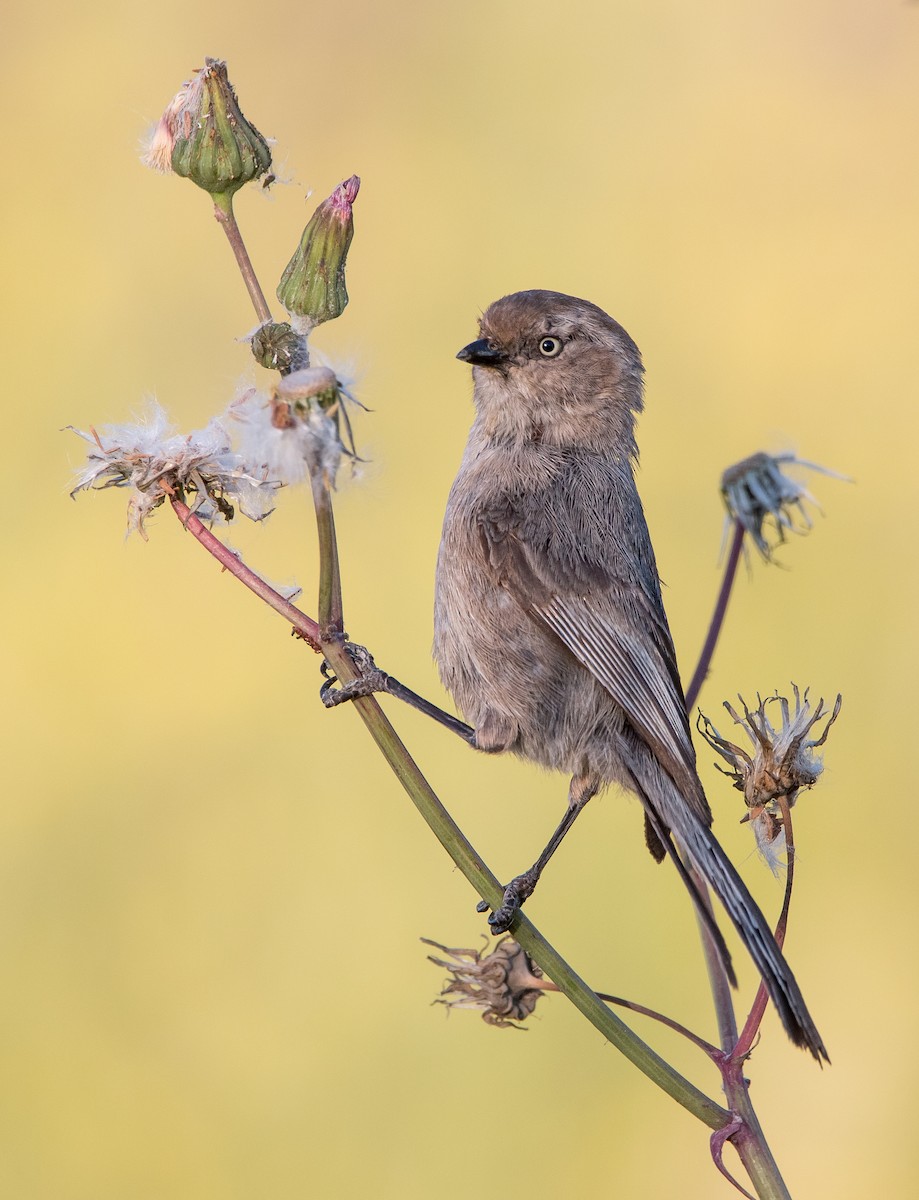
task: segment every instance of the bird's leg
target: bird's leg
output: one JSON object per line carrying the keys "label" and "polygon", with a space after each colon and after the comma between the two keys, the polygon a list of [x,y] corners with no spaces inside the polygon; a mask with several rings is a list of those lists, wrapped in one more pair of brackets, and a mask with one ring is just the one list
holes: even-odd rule
{"label": "bird's leg", "polygon": [[320,670],[325,680],[320,689],[320,697],[324,705],[329,708],[354,699],[378,693],[389,694],[403,701],[442,724],[470,744],[475,746],[475,732],[471,727],[417,694],[390,675],[377,667],[371,654],[366,648],[358,644],[348,642],[345,647],[359,674],[358,678],[335,689],[337,677],[332,674],[326,660],[321,665]]}
{"label": "bird's leg", "polygon": [[[545,848],[533,866],[510,882],[505,889],[501,906],[492,913],[488,920],[494,934],[502,934],[508,930],[521,906],[535,889],[544,868],[587,803],[600,789],[602,781],[594,774],[586,772],[572,778],[569,790],[567,810]],[[477,911],[484,912],[489,906],[483,900],[477,907]]]}

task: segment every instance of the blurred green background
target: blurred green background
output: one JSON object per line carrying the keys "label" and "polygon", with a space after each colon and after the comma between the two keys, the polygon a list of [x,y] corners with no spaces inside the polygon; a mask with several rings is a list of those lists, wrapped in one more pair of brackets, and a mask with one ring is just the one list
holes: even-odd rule
{"label": "blurred green background", "polygon": [[[721,469],[754,449],[790,450],[854,476],[855,486],[813,477],[825,518],[741,579],[702,705],[717,720],[722,699],[800,683],[845,700],[818,788],[798,806],[799,880],[787,950],[834,1060],[823,1072],[787,1043],[771,1013],[750,1067],[755,1103],[795,1196],[912,1195],[918,1182],[914,1097],[917,891],[909,746],[915,739],[916,282],[919,265],[919,6],[899,0],[720,0],[551,4],[536,0],[428,4],[88,4],[9,9],[0,65],[5,137],[3,328],[12,458],[6,468],[4,800],[0,820],[0,1190],[18,1200],[496,1195],[730,1196],[709,1162],[706,1131],[638,1076],[560,997],[543,1000],[524,1034],[430,1005],[441,983],[417,937],[474,946],[483,927],[470,890],[423,825],[351,712],[319,707],[317,663],[277,619],[220,572],[164,510],[152,520],[150,541],[123,541],[124,494],[67,499],[82,444],[60,428],[123,420],[153,392],[182,428],[198,427],[256,373],[241,338],[255,321],[206,197],[184,182],[140,167],[139,141],[205,54],[226,57],[246,115],[275,139],[278,174],[294,183],[236,203],[254,261],[270,293],[315,202],[354,171],[362,176],[345,316],[316,335],[315,344],[354,373],[369,413],[356,429],[370,466],[338,499],[349,631],[387,668],[434,700],[442,696],[430,658],[432,583],[441,514],[471,416],[469,370],[453,360],[490,300],[525,286],[585,295],[616,315],[641,345],[649,374],[641,483],[684,675],[693,667],[718,582]],[[677,881],[645,854],[637,804],[612,793],[592,804],[531,903],[531,916],[589,980],[714,1034],[692,915]],[[529,863],[562,809],[566,783],[517,761],[477,758],[451,736],[391,702],[386,707],[437,789],[498,875]],[[229,539],[269,578],[300,581],[314,610],[315,538],[306,494],[292,492],[267,526],[235,528]],[[720,835],[770,914],[782,889],[754,855],[736,795],[699,752]],[[696,1053],[644,1025],[659,1047],[715,1096],[718,1080]],[[738,952],[744,1001],[756,979]]]}

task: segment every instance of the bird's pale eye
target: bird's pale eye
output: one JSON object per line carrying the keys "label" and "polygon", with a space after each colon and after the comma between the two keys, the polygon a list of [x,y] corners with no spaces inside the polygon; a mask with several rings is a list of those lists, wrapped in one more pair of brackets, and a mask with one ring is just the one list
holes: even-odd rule
{"label": "bird's pale eye", "polygon": [[563,348],[564,344],[561,339],[552,336],[548,336],[541,339],[539,343],[539,351],[544,357],[551,358],[558,356]]}

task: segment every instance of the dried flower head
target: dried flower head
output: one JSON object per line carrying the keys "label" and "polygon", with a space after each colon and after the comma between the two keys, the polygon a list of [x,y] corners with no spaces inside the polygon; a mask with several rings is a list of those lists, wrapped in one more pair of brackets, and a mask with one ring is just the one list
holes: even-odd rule
{"label": "dried flower head", "polygon": [[[700,712],[697,726],[707,741],[729,765],[729,769],[717,768],[734,780],[734,787],[742,792],[748,811],[744,819],[751,822],[758,847],[774,871],[779,866],[785,843],[780,800],[792,808],[800,790],[813,787],[824,766],[814,751],[825,743],[830,728],[840,713],[842,698],[839,694],[831,713],[821,699],[813,706],[807,689],[802,693],[793,683],[794,711],[788,700],[777,693],[764,699],[757,695],[758,706],[751,711],[740,696],[743,717],[727,702],[723,705],[735,722],[743,728],[753,747],[753,756],[723,737],[708,718]],[[819,737],[808,737],[815,725],[825,717],[826,723]],[[774,724],[766,711],[769,705],[776,707],[781,719]]]}
{"label": "dried flower head", "polygon": [[266,476],[295,484],[308,476],[333,488],[343,454],[357,462],[346,403],[358,403],[329,367],[318,366],[295,371],[282,378],[269,396],[250,388],[231,408],[231,417],[241,425],[241,444],[247,460],[257,462]]}
{"label": "dried flower head", "polygon": [[266,369],[286,373],[307,367],[309,363],[309,354],[306,338],[295,331],[289,323],[269,321],[257,327],[249,337],[250,348],[256,361]]}
{"label": "dried flower head", "polygon": [[83,490],[125,487],[131,490],[128,511],[128,532],[136,530],[146,538],[144,523],[149,513],[169,496],[195,494],[193,509],[202,520],[232,520],[236,509],[252,520],[261,520],[272,512],[279,483],[264,472],[254,472],[243,458],[232,450],[228,433],[222,421],[214,418],[206,428],[186,435],[175,432],[161,406],[153,402],[144,418],[133,424],[113,425],[88,431],[67,427],[91,445],[86,466],[78,475],[71,496]]}
{"label": "dried flower head", "polygon": [[533,1011],[544,989],[542,973],[520,946],[508,936],[493,944],[490,954],[488,938],[482,950],[450,948],[423,937],[422,942],[450,956],[449,960],[429,955],[429,960],[450,973],[437,1002],[448,1007],[480,1011],[485,1022],[498,1027],[522,1028],[514,1022],[525,1020]]}
{"label": "dried flower head", "polygon": [[792,464],[838,478],[846,478],[830,470],[800,459],[790,453],[775,455],[759,452],[726,469],[721,478],[721,491],[730,519],[737,519],[753,540],[764,560],[771,561],[774,548],[763,532],[767,522],[773,525],[777,534],[777,545],[786,541],[786,531],[801,534],[808,532],[814,525],[804,503],[809,503],[819,510],[819,505],[805,488],[781,470],[783,465]]}
{"label": "dried flower head", "polygon": [[170,103],[151,136],[142,158],[145,164],[163,173],[173,172],[189,179],[212,195],[230,196],[246,183],[264,174],[271,165],[271,151],[267,140],[243,116],[234,90],[228,78],[225,62],[206,57],[204,67],[197,70],[193,78],[185,83]]}

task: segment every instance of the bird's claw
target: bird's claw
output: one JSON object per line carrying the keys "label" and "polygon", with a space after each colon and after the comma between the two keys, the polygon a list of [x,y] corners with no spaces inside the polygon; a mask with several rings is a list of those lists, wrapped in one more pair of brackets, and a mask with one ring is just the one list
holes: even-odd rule
{"label": "bird's claw", "polygon": [[325,681],[320,688],[320,698],[324,706],[328,708],[334,707],[342,703],[379,692],[386,692],[389,688],[389,676],[377,667],[372,656],[366,648],[350,642],[345,649],[359,673],[358,677],[336,688],[339,679],[333,673],[327,660],[323,660],[320,669]]}
{"label": "bird's claw", "polygon": [[[518,876],[505,887],[501,905],[490,914],[488,921],[491,931],[496,936],[506,933],[512,925],[524,902],[534,891],[538,877],[530,871]],[[477,906],[477,912],[486,912],[490,906],[486,901],[480,901]]]}

